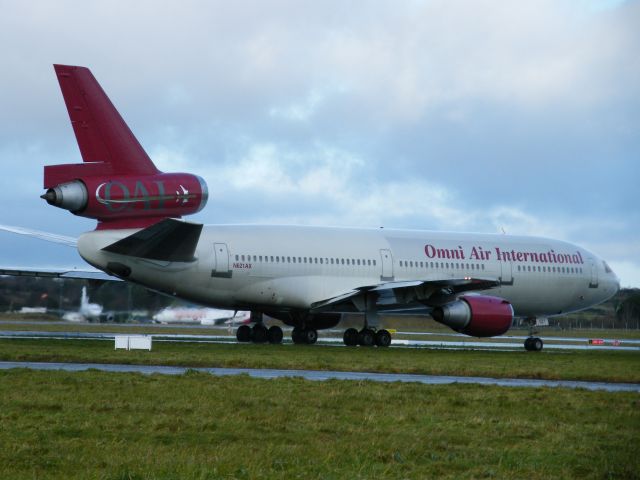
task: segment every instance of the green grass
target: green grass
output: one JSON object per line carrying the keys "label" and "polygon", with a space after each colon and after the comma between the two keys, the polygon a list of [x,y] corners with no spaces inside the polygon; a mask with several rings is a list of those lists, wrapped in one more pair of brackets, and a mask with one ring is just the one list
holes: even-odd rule
{"label": "green grass", "polygon": [[201,367],[236,367],[259,368],[337,370],[474,376],[607,381],[640,383],[640,355],[636,352],[608,351],[544,351],[539,353],[520,351],[473,351],[467,350],[346,348],[321,346],[184,343],[154,342],[153,352],[114,350],[112,341],[85,340],[19,339],[1,339],[0,344],[0,361],[82,362],[169,365]]}
{"label": "green grass", "polygon": [[629,393],[612,393],[562,389],[534,389],[460,385],[436,386],[339,381],[314,382],[297,379],[262,380],[245,377],[217,377],[191,372],[178,377],[104,373],[95,371],[78,373],[16,370],[0,372],[0,479],[240,479],[294,478],[309,479],[379,478],[638,478],[639,466],[640,396]]}

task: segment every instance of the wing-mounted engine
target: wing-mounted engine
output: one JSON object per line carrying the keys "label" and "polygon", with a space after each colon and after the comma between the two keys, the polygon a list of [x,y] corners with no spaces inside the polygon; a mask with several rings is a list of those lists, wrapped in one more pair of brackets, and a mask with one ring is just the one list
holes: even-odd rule
{"label": "wing-mounted engine", "polygon": [[83,161],[79,164],[45,166],[44,174],[44,188],[48,190],[42,197],[51,205],[65,209],[77,215],[99,220],[98,229],[147,227],[165,218],[182,216],[199,212],[205,205],[208,197],[206,184],[202,178],[188,173],[164,173],[158,170],[90,71],[85,67],[61,65],[54,65],[55,70]]}
{"label": "wing-mounted engine", "polygon": [[461,333],[476,337],[488,337],[502,335],[511,327],[513,319],[513,309],[510,303],[502,298],[480,295],[466,295],[453,302],[434,308],[431,314],[435,320]]}

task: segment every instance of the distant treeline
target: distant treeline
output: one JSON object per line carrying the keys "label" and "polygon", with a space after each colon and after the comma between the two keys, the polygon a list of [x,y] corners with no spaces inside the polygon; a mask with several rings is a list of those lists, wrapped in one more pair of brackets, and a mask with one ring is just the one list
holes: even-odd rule
{"label": "distant treeline", "polygon": [[91,302],[103,305],[105,311],[146,310],[153,312],[170,305],[179,304],[174,298],[157,293],[140,286],[124,282],[111,282],[45,278],[0,276],[0,312],[18,311],[23,307],[45,307],[48,311],[75,310],[79,309],[82,287],[86,286],[88,295]]}
{"label": "distant treeline", "polygon": [[[18,311],[23,307],[46,307],[49,311],[74,310],[79,307],[82,286],[86,286],[90,301],[103,305],[105,311],[142,310],[155,312],[167,306],[180,306],[188,304],[174,298],[151,291],[140,286],[123,282],[110,282],[75,280],[67,280],[47,278],[0,276],[0,312]],[[564,328],[617,328],[640,329],[640,289],[622,289],[617,295],[601,305],[576,313],[550,319],[550,324]]]}

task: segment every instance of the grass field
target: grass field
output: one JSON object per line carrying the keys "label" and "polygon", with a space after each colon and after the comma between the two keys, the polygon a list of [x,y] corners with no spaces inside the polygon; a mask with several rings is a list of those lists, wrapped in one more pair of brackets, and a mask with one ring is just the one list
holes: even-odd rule
{"label": "grass field", "polygon": [[91,372],[75,373],[14,370],[0,372],[0,479],[131,479],[326,478],[638,478],[639,465],[640,397],[636,394],[594,392],[559,389],[530,389],[456,385],[440,386],[339,381],[313,382],[297,379],[262,380],[245,377],[216,377],[192,372],[176,377]]}
{"label": "grass field", "polygon": [[192,366],[197,367],[227,367],[340,370],[476,376],[624,382],[640,383],[640,355],[636,352],[606,351],[545,351],[538,353],[519,351],[489,351],[418,349],[397,348],[377,349],[295,345],[267,345],[188,343],[154,343],[153,351],[115,351],[112,341],[87,340],[19,339],[0,339],[0,360],[23,361],[116,363]]}

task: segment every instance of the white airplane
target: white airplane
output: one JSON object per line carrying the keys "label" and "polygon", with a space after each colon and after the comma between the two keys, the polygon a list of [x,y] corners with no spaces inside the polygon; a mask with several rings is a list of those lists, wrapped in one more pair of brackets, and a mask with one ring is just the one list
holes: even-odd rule
{"label": "white airplane", "polygon": [[71,322],[83,322],[89,320],[98,320],[104,308],[100,305],[95,303],[90,303],[87,293],[86,287],[82,287],[81,301],[79,310],[67,312],[63,314],[62,319]]}
{"label": "white airplane", "polygon": [[[281,343],[283,332],[277,325],[267,330],[261,320],[264,313],[293,327],[292,340],[297,343],[315,343],[318,329],[336,327],[344,313],[363,313],[363,329],[348,328],[344,333],[344,344],[387,347],[392,340],[388,331],[380,327],[380,313],[430,314],[438,321],[459,332],[477,337],[502,335],[511,327],[514,316],[523,317],[535,324],[536,320],[584,309],[607,300],[619,290],[619,280],[603,260],[578,245],[542,237],[379,229],[291,226],[219,225],[205,226],[175,219],[202,210],[208,198],[206,182],[196,175],[160,173],[88,69],[83,67],[54,65],[83,160],[81,164],[46,166],[44,171],[45,199],[49,204],[98,221],[96,230],[81,235],[77,242],[78,252],[90,265],[111,276],[207,306],[232,310],[249,310],[255,326],[241,325],[236,334],[239,341]],[[524,343],[527,350],[542,350],[542,340],[531,335]]]}
{"label": "white airplane", "polygon": [[187,308],[167,307],[158,312],[152,317],[155,322],[164,324],[173,323],[188,323],[206,325],[215,325],[224,324],[239,325],[249,323],[250,319],[250,312],[246,311],[223,310],[212,308]]}

